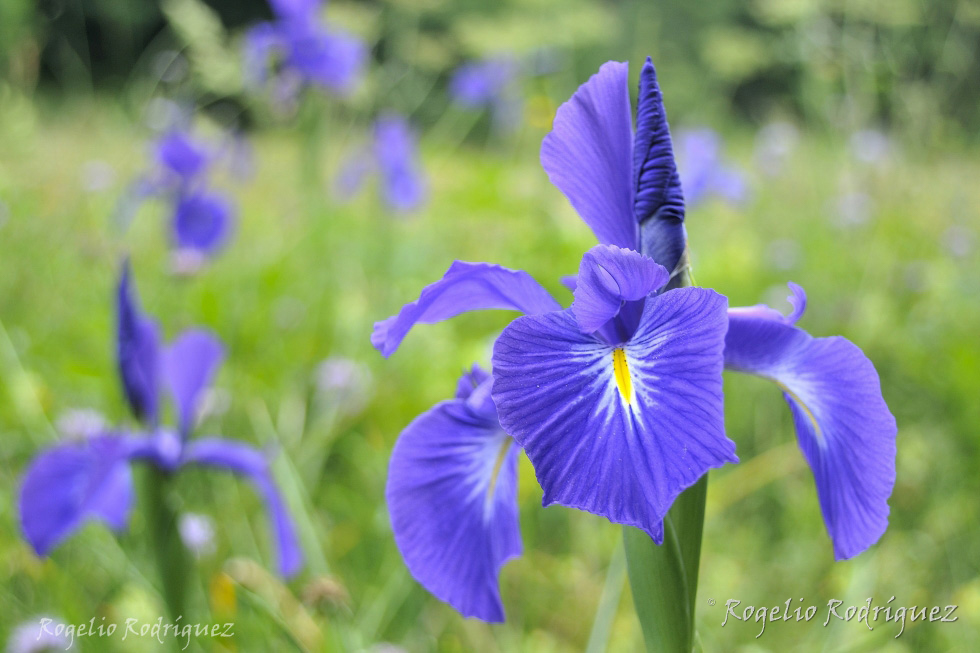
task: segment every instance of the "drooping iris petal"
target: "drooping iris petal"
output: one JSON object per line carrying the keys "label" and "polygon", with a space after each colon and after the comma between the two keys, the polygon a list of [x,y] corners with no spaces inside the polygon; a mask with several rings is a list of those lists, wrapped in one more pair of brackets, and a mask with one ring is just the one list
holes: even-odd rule
{"label": "drooping iris petal", "polygon": [[540,156],[541,162],[550,180],[567,198],[601,243],[637,249],[637,222],[634,218],[631,173],[633,145],[630,102],[627,83],[628,67],[626,63],[607,62],[557,110],[552,131],[543,139]]}
{"label": "drooping iris petal", "polygon": [[[504,615],[497,582],[500,569],[507,560],[522,554],[517,499],[517,448],[510,437],[502,431],[493,411],[476,411],[462,398],[440,403],[414,420],[399,437],[391,456],[386,496],[396,543],[413,577],[434,595],[465,615],[496,622],[503,621]],[[488,389],[492,381],[487,380],[478,387]]]}
{"label": "drooping iris petal", "polygon": [[158,328],[155,322],[141,314],[135,289],[131,282],[130,266],[127,260],[123,267],[117,290],[117,361],[125,395],[134,415],[139,419],[155,423],[158,413],[160,337]]}
{"label": "drooping iris petal", "polygon": [[293,522],[288,512],[272,477],[266,456],[261,452],[243,443],[211,437],[192,441],[185,450],[184,463],[194,463],[228,470],[248,478],[256,488],[263,499],[269,512],[278,553],[278,566],[281,574],[286,577],[290,577],[299,571],[303,562],[303,556]]}
{"label": "drooping iris petal", "polygon": [[[669,276],[667,270],[652,259],[632,250],[606,245],[596,245],[583,256],[574,292],[574,301],[571,308],[582,332],[586,334],[594,333],[604,326],[624,308],[624,303],[639,300],[666,284]],[[631,333],[625,333],[623,339],[627,339]]]}
{"label": "drooping iris petal", "polygon": [[684,199],[674,157],[673,148],[662,97],[652,60],[648,57],[641,71],[636,124],[636,133],[633,149],[633,175],[635,190],[633,211],[640,228],[641,251],[673,273],[686,247],[686,235],[684,229]]}
{"label": "drooping iris petal", "polygon": [[132,502],[132,480],[127,458],[129,442],[127,437],[105,435],[82,441],[59,445],[39,455],[26,470],[19,501],[20,520],[25,537],[39,555],[47,555],[53,548],[90,519],[101,520],[115,530],[122,530],[127,525]]}
{"label": "drooping iris petal", "polygon": [[571,310],[519,318],[510,324],[496,341],[493,354],[494,396],[501,424],[527,452],[544,492],[544,505],[555,503],[585,510],[644,530],[659,542],[662,538],[662,520],[676,496],[711,468],[737,461],[733,444],[724,434],[721,374],[727,299],[708,289],[681,288],[648,298],[637,331],[625,345],[615,347],[581,332]]}
{"label": "drooping iris petal", "polygon": [[222,196],[215,193],[200,192],[181,197],[176,205],[173,221],[173,234],[175,243],[179,248],[195,250],[204,253],[211,253],[225,243],[229,234],[233,210],[230,202]]}
{"label": "drooping iris petal", "polygon": [[193,426],[202,393],[210,384],[214,375],[224,356],[223,348],[220,341],[210,332],[202,330],[190,330],[183,333],[164,349],[162,360],[163,377],[174,400],[180,433],[186,438]]}
{"label": "drooping iris petal", "polygon": [[[823,517],[838,560],[850,558],[864,551],[879,539],[887,527],[889,508],[887,501],[894,487],[897,425],[882,396],[878,375],[872,363],[856,345],[841,337],[814,338],[781,317],[776,318],[756,310],[743,311],[733,310],[730,314],[724,361],[729,368],[770,378],[779,384],[792,410],[799,444],[813,472]],[[805,303],[805,296],[796,286],[793,293]]]}
{"label": "drooping iris petal", "polygon": [[397,315],[375,323],[371,339],[372,345],[386,357],[394,352],[412,327],[417,323],[433,323],[448,319],[467,311],[487,309],[504,309],[521,311],[527,314],[534,314],[557,310],[561,307],[540,284],[524,271],[508,269],[494,264],[455,261],[441,280],[427,286],[416,301],[406,304]]}

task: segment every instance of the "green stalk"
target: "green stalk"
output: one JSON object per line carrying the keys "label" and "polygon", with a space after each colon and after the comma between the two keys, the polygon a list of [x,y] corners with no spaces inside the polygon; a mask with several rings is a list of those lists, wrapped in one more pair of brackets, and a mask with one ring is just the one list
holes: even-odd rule
{"label": "green stalk", "polygon": [[624,545],[626,552],[627,567],[636,611],[648,651],[662,653],[689,653],[693,650],[696,594],[707,482],[706,475],[679,496],[664,521],[664,542],[660,547],[644,532],[632,527],[624,526]]}
{"label": "green stalk", "polygon": [[172,622],[185,614],[187,585],[190,569],[188,553],[179,536],[177,520],[178,514],[170,495],[171,476],[165,472],[155,468],[149,468],[145,478],[146,490],[147,518],[163,591],[163,597]]}
{"label": "green stalk", "polygon": [[[632,527],[624,526],[624,543],[628,571],[636,612],[641,625],[647,650],[659,653],[691,653],[695,642],[695,607],[707,488],[707,473],[693,485],[679,495],[664,520],[664,543],[658,547],[645,532]],[[679,272],[667,288],[693,285],[685,251],[678,265]]]}

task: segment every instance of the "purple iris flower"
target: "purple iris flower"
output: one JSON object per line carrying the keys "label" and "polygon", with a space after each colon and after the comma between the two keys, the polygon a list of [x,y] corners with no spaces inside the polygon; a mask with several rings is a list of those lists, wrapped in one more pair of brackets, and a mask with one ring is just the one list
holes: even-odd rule
{"label": "purple iris flower", "polygon": [[171,239],[176,251],[192,253],[197,258],[205,258],[213,254],[227,242],[235,217],[235,210],[229,199],[209,188],[209,175],[220,154],[192,137],[188,132],[175,129],[165,133],[152,147],[154,165],[149,172],[137,181],[133,192],[138,200],[154,197],[162,198],[172,206]]}
{"label": "purple iris flower", "polygon": [[449,84],[450,94],[454,102],[460,106],[472,109],[487,108],[491,110],[495,122],[502,127],[512,127],[517,122],[521,103],[514,87],[519,71],[519,64],[511,57],[497,57],[463,64],[455,70]]}
{"label": "purple iris flower", "polygon": [[[38,456],[29,466],[22,485],[19,504],[21,524],[26,538],[39,555],[45,555],[90,519],[101,520],[117,531],[125,529],[131,512],[133,495],[130,462],[142,461],[170,474],[193,465],[228,470],[249,480],[262,497],[270,514],[273,535],[277,545],[279,570],[285,577],[295,574],[302,565],[302,555],[293,524],[272,477],[266,454],[244,443],[211,436],[190,440],[200,402],[224,355],[222,344],[212,333],[201,329],[189,329],[164,346],[156,322],[140,312],[127,265],[124,269],[118,287],[117,355],[121,380],[130,407],[146,432],[107,431],[84,440],[56,445]],[[177,418],[177,430],[159,426],[161,387],[165,387],[172,400]]]}
{"label": "purple iris flower", "polygon": [[795,311],[788,318],[765,306],[729,309],[725,297],[705,288],[676,288],[674,279],[686,266],[683,198],[661,95],[649,58],[642,69],[634,133],[625,63],[608,62],[560,108],[540,153],[544,169],[601,241],[582,258],[578,276],[568,281],[575,298],[565,310],[527,273],[484,263],[458,262],[396,315],[375,324],[371,343],[386,357],[394,352],[414,324],[438,322],[473,309],[506,309],[524,312],[495,341],[491,375],[472,372],[461,380],[457,397],[420,416],[403,432],[392,454],[387,493],[395,539],[415,579],[462,613],[491,621],[504,619],[495,577],[502,563],[520,552],[516,513],[515,444],[526,451],[544,491],[544,505],[556,503],[584,510],[645,530],[658,543],[663,539],[663,518],[676,496],[711,468],[737,461],[734,444],[724,435],[722,366],[770,378],[780,385],[793,413],[799,444],[813,471],[822,511],[837,559],[852,557],[874,544],[885,530],[894,474],[896,423],[883,400],[875,367],[857,347],[843,338],[814,338],[794,325],[806,305],[803,290],[792,284]]}
{"label": "purple iris flower", "polygon": [[370,144],[358,151],[346,161],[336,181],[337,191],[342,197],[349,198],[359,190],[370,173],[374,172],[378,174],[382,197],[391,209],[397,212],[409,212],[417,209],[427,200],[427,183],[419,159],[416,136],[411,126],[405,118],[397,114],[387,113],[378,118],[373,127],[373,136]]}
{"label": "purple iris flower", "polygon": [[747,191],[745,177],[740,171],[723,163],[721,157],[721,139],[715,131],[705,128],[681,131],[677,136],[678,146],[677,164],[686,202],[690,207],[714,195],[735,203],[740,203],[746,199]]}
{"label": "purple iris flower", "polygon": [[303,86],[312,85],[339,93],[349,93],[359,78],[367,57],[367,49],[361,41],[349,33],[327,26],[320,21],[319,14],[322,3],[317,0],[270,0],[276,20],[256,25],[246,34],[244,66],[248,81],[255,85],[263,85],[269,81],[268,71],[271,58],[278,63],[278,73],[275,78],[276,94],[283,101],[290,101]]}

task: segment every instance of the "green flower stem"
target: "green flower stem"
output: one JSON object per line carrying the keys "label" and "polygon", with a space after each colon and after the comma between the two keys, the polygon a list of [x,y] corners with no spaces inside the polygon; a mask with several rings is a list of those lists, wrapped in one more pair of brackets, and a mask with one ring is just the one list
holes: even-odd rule
{"label": "green flower stem", "polygon": [[628,571],[635,607],[641,626],[648,651],[662,653],[689,653],[693,650],[695,604],[707,482],[707,474],[679,496],[664,521],[664,542],[660,547],[644,532],[632,527],[624,526],[624,541]]}
{"label": "green flower stem", "polygon": [[172,621],[184,615],[186,604],[187,579],[191,570],[188,553],[179,536],[177,519],[178,513],[174,506],[170,492],[171,476],[165,472],[152,467],[147,472],[145,480],[146,514],[163,591],[163,597]]}
{"label": "green flower stem", "polygon": [[[693,485],[679,495],[664,520],[664,543],[658,547],[647,534],[635,528],[624,526],[624,542],[628,573],[636,609],[648,651],[661,653],[691,653],[695,642],[695,607],[707,488],[707,473]],[[686,251],[678,263],[677,273],[667,288],[692,286],[693,282]]]}

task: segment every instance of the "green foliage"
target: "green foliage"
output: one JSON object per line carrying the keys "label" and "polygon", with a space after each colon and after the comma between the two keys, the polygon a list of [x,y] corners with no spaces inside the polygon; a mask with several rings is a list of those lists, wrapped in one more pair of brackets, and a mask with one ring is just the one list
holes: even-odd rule
{"label": "green foliage", "polygon": [[[165,612],[142,495],[129,533],[117,538],[99,526],[89,526],[42,562],[21,539],[14,509],[19,478],[35,451],[57,438],[53,423],[70,408],[96,408],[115,424],[127,423],[111,354],[111,286],[123,251],[131,253],[145,308],[161,318],[167,336],[195,323],[211,327],[228,345],[228,359],[217,380],[227,409],[208,418],[202,430],[279,448],[276,470],[298,519],[310,567],[288,587],[254,567],[271,569],[272,552],[261,503],[248,486],[227,476],[196,472],[179,476],[172,491],[184,510],[211,515],[216,521],[217,552],[198,561],[188,585],[188,606],[200,620],[235,621],[237,650],[283,649],[305,641],[310,650],[362,650],[387,640],[411,650],[583,651],[593,632],[613,650],[637,650],[643,639],[628,590],[622,568],[610,564],[621,545],[621,529],[580,511],[540,507],[541,492],[525,459],[519,469],[524,556],[506,565],[500,580],[509,621],[494,628],[463,619],[411,580],[392,540],[382,496],[388,458],[397,434],[416,414],[449,395],[461,368],[487,359],[490,340],[511,316],[484,313],[418,329],[391,360],[382,360],[367,342],[372,322],[393,312],[456,259],[493,261],[529,270],[563,301],[571,299],[556,278],[573,271],[592,238],[536,162],[542,130],[529,128],[508,147],[478,152],[439,138],[423,140],[434,200],[420,215],[390,219],[369,192],[347,205],[334,205],[323,194],[326,178],[307,186],[297,131],[281,129],[255,135],[257,175],[237,196],[243,212],[230,248],[197,278],[169,277],[163,211],[147,205],[125,236],[112,230],[108,218],[130,175],[144,165],[146,131],[113,102],[94,104],[0,104],[0,331],[0,612],[0,642],[21,621],[47,613],[78,623],[95,616],[153,621]],[[733,375],[726,378],[726,423],[743,463],[711,472],[696,612],[703,650],[975,650],[980,612],[980,573],[976,558],[979,449],[977,445],[980,294],[977,248],[980,162],[973,152],[947,149],[896,153],[880,168],[856,162],[840,140],[806,132],[776,179],[752,174],[753,199],[741,210],[710,202],[690,211],[688,226],[698,284],[727,293],[735,306],[783,298],[787,278],[806,286],[811,305],[802,325],[816,335],[842,334],[863,346],[881,373],[883,391],[899,422],[898,475],[889,529],[880,544],[852,561],[834,562],[808,469],[796,447],[790,413],[771,383]],[[899,639],[897,624],[821,623],[828,599],[882,604],[893,594],[902,605],[961,605],[957,624],[909,623]],[[316,391],[315,365],[332,354],[365,362],[376,381],[364,412],[342,414]],[[820,623],[771,623],[759,639],[757,623],[722,622],[728,597],[749,605],[774,605],[801,598],[821,609]],[[844,181],[855,184],[875,202],[872,217],[862,224],[840,224],[834,202]],[[79,172],[97,158],[117,171],[108,191],[85,192]],[[731,158],[749,167],[753,157],[750,133],[730,131]],[[327,141],[326,174],[335,170],[343,144]],[[116,639],[85,646],[85,650],[132,650]],[[215,650],[205,639],[191,648]]]}

